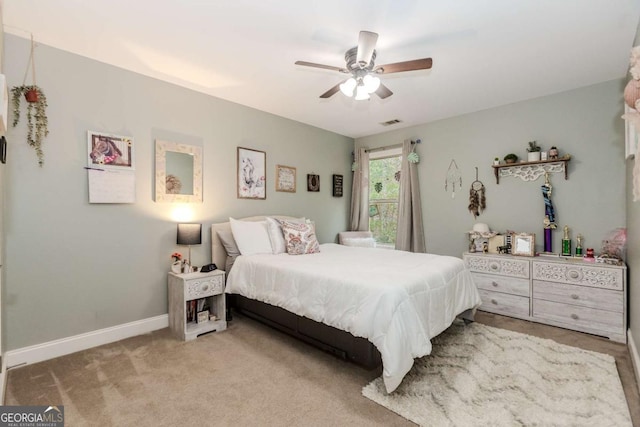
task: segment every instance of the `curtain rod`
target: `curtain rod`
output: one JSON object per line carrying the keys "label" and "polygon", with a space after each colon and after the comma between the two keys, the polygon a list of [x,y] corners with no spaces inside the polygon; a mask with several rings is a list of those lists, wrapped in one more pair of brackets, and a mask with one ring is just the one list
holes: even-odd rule
{"label": "curtain rod", "polygon": [[365,150],[366,153],[370,153],[375,152],[382,151],[390,149],[400,148],[404,145],[401,143],[399,144],[398,144],[382,147],[377,148],[373,149],[369,149]]}

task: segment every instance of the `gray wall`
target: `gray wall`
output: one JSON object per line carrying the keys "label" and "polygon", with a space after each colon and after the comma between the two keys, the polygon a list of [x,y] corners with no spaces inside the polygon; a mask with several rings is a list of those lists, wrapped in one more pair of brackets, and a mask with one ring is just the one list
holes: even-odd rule
{"label": "gray wall", "polygon": [[[640,241],[637,236],[640,236],[640,202],[633,202],[633,191],[632,172],[635,161],[640,161],[640,159],[627,160],[626,177],[627,213],[627,233],[628,237],[627,242],[627,262],[629,269],[629,292],[628,296],[629,300],[629,319],[632,337],[636,346],[640,346]],[[633,46],[640,46],[640,28],[636,35]]]}
{"label": "gray wall", "polygon": [[[562,153],[570,153],[573,157],[569,164],[569,179],[565,181],[561,174],[551,174],[551,182],[554,188],[552,198],[556,211],[559,229],[554,232],[553,251],[560,252],[563,225],[569,225],[574,243],[577,233],[584,234],[584,247],[593,247],[599,252],[603,237],[612,229],[625,226],[624,124],[621,118],[623,80],[615,80],[584,88],[387,133],[356,139],[356,145],[372,148],[398,143],[407,138],[423,140],[417,149],[421,157],[419,172],[427,248],[429,252],[458,256],[468,248],[466,231],[471,230],[475,220],[467,209],[470,185],[475,179],[475,166],[486,189],[487,210],[476,220],[488,224],[492,230],[536,233],[537,250],[542,250],[544,206],[540,188],[543,178],[528,183],[516,178],[502,178],[497,186],[491,165],[494,157],[503,157],[511,151],[526,159],[527,142],[534,139],[546,151],[554,144]],[[450,191],[445,192],[444,187],[447,170],[452,159],[456,161],[463,178],[462,188],[452,200]]]}
{"label": "gray wall", "polygon": [[[192,212],[191,222],[203,222],[203,244],[192,248],[194,264],[201,265],[210,261],[209,224],[229,218],[274,213],[304,216],[315,219],[320,242],[334,241],[336,233],[347,228],[349,197],[335,198],[331,196],[331,174],[344,174],[346,190],[351,186],[350,162],[353,145],[352,139],[208,96],[42,45],[36,49],[38,83],[47,95],[50,135],[45,141],[45,166],[39,169],[34,151],[26,143],[26,128],[24,120],[9,133],[5,212],[6,266],[3,301],[4,335],[7,350],[14,349],[167,313],[166,278],[172,252],[187,250],[175,245],[176,231],[175,211],[178,205],[153,202],[154,138],[184,143],[201,143],[204,148],[204,203],[188,205]],[[135,143],[137,200],[135,204],[113,205],[88,204],[86,160],[88,130],[133,136]],[[263,201],[236,199],[236,150],[238,146],[267,151],[267,199]],[[5,35],[6,71],[9,87],[21,84],[29,54],[29,40]],[[297,167],[297,193],[274,192],[274,173],[276,163]],[[306,192],[306,174],[313,172],[321,176],[321,193]]]}

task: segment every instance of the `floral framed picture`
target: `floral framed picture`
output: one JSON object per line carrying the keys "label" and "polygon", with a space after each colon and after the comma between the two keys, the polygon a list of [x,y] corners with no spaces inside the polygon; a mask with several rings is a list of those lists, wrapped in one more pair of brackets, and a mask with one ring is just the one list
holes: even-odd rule
{"label": "floral framed picture", "polygon": [[88,131],[88,166],[92,168],[101,169],[110,169],[131,170],[135,169],[134,156],[134,141],[132,137],[109,134],[91,131]]}
{"label": "floral framed picture", "polygon": [[280,165],[276,165],[276,191],[283,192],[289,192],[296,193],[296,168],[288,166]]}
{"label": "floral framed picture", "polygon": [[262,151],[239,147],[237,149],[237,197],[247,199],[266,199],[266,153]]}

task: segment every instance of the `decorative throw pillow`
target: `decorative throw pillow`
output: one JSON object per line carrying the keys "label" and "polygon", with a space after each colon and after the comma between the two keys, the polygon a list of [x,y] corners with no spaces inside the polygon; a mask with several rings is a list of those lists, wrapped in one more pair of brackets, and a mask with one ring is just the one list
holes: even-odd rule
{"label": "decorative throw pillow", "polygon": [[217,233],[220,241],[225,249],[227,256],[225,263],[225,271],[228,275],[235,261],[236,257],[240,255],[240,252],[234,239],[231,230],[218,230]]}
{"label": "decorative throw pillow", "polygon": [[[286,253],[286,242],[284,238],[283,232],[280,220],[270,217],[266,217],[268,233],[273,251],[273,254],[277,254]],[[293,222],[297,222],[304,223],[306,218],[303,218],[287,220]]]}
{"label": "decorative throw pillow", "polygon": [[229,218],[232,234],[241,255],[265,254],[269,254],[273,253],[269,236],[267,230],[266,221],[242,221]]}
{"label": "decorative throw pillow", "polygon": [[319,245],[315,233],[315,228],[312,224],[302,223],[298,223],[287,221],[280,221],[282,226],[284,237],[286,242],[287,254],[292,255],[310,254],[320,252]]}
{"label": "decorative throw pillow", "polygon": [[342,244],[346,246],[365,247],[376,247],[376,243],[373,237],[355,237],[351,238],[342,238]]}

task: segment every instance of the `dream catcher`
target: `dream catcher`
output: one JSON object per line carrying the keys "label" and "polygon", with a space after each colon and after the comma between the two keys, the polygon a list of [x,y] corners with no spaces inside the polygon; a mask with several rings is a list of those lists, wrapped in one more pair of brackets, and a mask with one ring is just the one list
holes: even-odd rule
{"label": "dream catcher", "polygon": [[456,184],[460,190],[462,183],[462,179],[458,168],[456,163],[454,159],[452,159],[447,172],[445,183],[445,191],[448,191],[448,187],[451,187],[452,191],[452,198],[455,198]]}
{"label": "dream catcher", "polygon": [[476,171],[476,177],[475,181],[471,184],[468,209],[474,216],[476,219],[480,214],[486,207],[485,187],[483,183],[478,180],[478,169],[479,168],[475,167]]}

